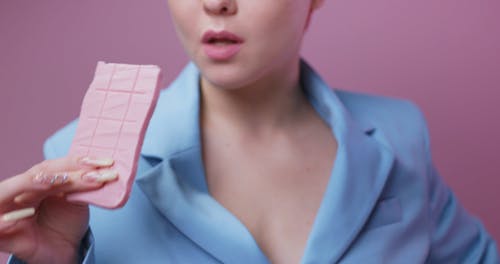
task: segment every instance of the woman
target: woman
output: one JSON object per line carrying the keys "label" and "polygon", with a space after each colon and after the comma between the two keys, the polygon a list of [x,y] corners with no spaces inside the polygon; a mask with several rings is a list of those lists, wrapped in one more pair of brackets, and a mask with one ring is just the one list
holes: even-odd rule
{"label": "woman", "polygon": [[[91,157],[70,157],[55,159],[66,155],[76,126],[74,121],[49,139],[44,148],[47,160],[27,171],[0,183],[0,210],[5,221],[0,222],[0,250],[15,253],[11,262],[44,263],[243,263],[424,263],[498,263],[498,255],[494,243],[479,223],[468,215],[441,181],[432,165],[425,122],[417,108],[405,101],[330,90],[299,55],[303,35],[315,10],[321,7],[323,0],[168,0],[169,5],[180,39],[193,62],[160,97],[144,142],[135,185],[130,200],[123,209],[112,211],[92,208],[90,227],[88,206],[66,202],[63,194],[99,188],[118,175],[106,169],[113,161]],[[36,209],[20,211],[23,215],[3,213],[31,207]]]}

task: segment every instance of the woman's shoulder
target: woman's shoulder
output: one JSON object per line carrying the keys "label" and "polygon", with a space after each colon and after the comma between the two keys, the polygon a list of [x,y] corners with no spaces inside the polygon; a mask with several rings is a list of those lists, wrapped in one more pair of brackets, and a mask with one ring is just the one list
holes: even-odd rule
{"label": "woman's shoulder", "polygon": [[393,118],[404,117],[405,119],[411,117],[421,118],[422,112],[416,104],[410,100],[401,98],[357,92],[338,89],[334,91],[350,113],[351,113],[357,117],[361,117],[368,116],[372,118],[379,117],[389,117]]}
{"label": "woman's shoulder", "polygon": [[383,130],[398,128],[402,133],[405,130],[417,130],[420,132],[426,132],[427,126],[424,115],[420,107],[411,100],[387,96],[358,92],[348,91],[338,89],[334,91],[347,110],[352,116],[356,120],[361,123],[367,123],[375,127],[385,129]]}
{"label": "woman's shoulder", "polygon": [[371,128],[377,138],[383,138],[383,141],[391,147],[401,158],[412,153],[422,153],[423,156],[427,155],[430,141],[428,126],[424,115],[419,106],[410,100],[378,95],[340,90],[334,91],[344,106],[355,121],[365,127]]}

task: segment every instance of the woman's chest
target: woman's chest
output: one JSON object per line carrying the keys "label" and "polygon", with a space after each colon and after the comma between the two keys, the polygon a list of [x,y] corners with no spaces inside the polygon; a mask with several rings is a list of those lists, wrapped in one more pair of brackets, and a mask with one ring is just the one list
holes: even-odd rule
{"label": "woman's chest", "polygon": [[210,194],[223,206],[231,212],[249,231],[258,245],[272,263],[299,263],[302,256],[313,224],[327,185],[330,178],[335,157],[336,145],[333,144],[322,149],[296,155],[264,152],[260,155],[247,156],[243,155],[227,155],[219,153],[218,157],[227,157],[225,161],[212,158],[205,162],[207,183]]}

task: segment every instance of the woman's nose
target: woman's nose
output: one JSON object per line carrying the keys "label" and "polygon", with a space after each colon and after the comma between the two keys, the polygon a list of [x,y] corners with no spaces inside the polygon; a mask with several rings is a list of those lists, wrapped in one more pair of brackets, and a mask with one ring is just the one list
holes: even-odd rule
{"label": "woman's nose", "polygon": [[[236,0],[203,0],[204,8],[207,13],[214,15],[232,15],[236,14],[237,10],[237,5]],[[180,0],[178,1],[182,1],[184,0]]]}

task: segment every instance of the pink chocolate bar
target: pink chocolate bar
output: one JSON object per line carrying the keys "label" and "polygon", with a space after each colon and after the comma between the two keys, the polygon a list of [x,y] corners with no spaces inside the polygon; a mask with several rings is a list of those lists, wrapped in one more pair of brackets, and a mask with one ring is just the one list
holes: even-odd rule
{"label": "pink chocolate bar", "polygon": [[150,119],[159,94],[159,85],[161,77],[161,71],[159,67],[152,65],[133,65],[98,62],[94,78],[84,98],[80,114],[77,130],[70,149],[69,155],[100,157],[112,157],[115,161],[113,167],[119,174],[118,180],[107,184],[99,190],[82,193],[76,193],[68,196],[68,200],[88,203],[107,208],[115,208],[122,207],[128,199],[135,176],[138,159],[145,132]]}

